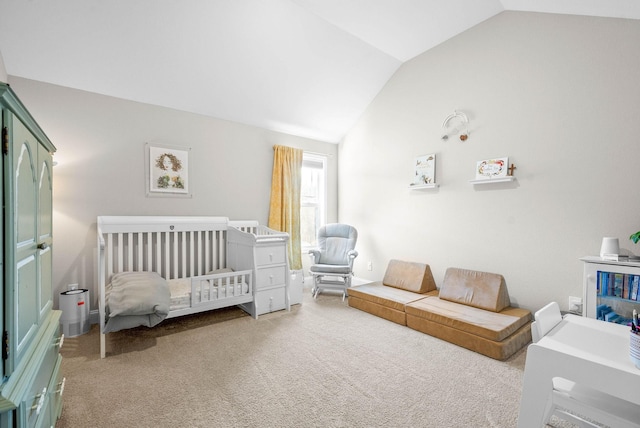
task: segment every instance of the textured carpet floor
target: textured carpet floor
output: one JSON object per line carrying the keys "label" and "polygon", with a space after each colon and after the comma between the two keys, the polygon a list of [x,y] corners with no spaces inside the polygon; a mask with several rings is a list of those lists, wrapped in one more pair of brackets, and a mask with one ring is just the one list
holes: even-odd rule
{"label": "textured carpet floor", "polygon": [[98,326],[93,326],[89,334],[66,340],[62,349],[64,374],[67,378],[62,416],[57,428],[111,427],[516,427],[526,351],[521,351],[505,362],[497,361],[349,307],[338,295],[324,294],[313,300],[306,289],[303,304],[294,306],[290,312],[282,311],[253,319],[236,307],[165,321],[153,329],[139,328],[107,335],[107,358],[100,360]]}

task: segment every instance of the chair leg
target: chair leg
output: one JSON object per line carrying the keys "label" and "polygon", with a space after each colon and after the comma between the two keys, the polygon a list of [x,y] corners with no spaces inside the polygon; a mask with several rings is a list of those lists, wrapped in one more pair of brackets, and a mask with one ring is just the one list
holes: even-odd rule
{"label": "chair leg", "polygon": [[313,298],[316,299],[319,292],[318,281],[319,283],[319,276],[317,275],[313,275],[313,286],[311,291],[312,295]]}

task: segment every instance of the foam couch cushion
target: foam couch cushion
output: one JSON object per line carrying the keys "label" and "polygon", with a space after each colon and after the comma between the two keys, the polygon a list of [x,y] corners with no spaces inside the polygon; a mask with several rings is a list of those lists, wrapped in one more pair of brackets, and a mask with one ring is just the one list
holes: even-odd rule
{"label": "foam couch cushion", "polygon": [[398,260],[390,260],[387,267],[382,283],[387,286],[422,294],[436,289],[436,285],[430,267],[426,264],[402,261]]}
{"label": "foam couch cushion", "polygon": [[510,336],[530,321],[531,315],[529,311],[522,309],[509,307],[498,313],[464,305],[441,299],[435,296],[431,296],[406,304],[405,313],[421,318],[458,330],[494,341],[500,342]]}
{"label": "foam couch cushion", "polygon": [[448,268],[439,294],[441,299],[494,312],[499,312],[505,308],[510,306],[510,300],[503,275],[498,274],[455,268]]}
{"label": "foam couch cushion", "polygon": [[[406,325],[406,320],[405,307],[407,303],[423,298],[425,294],[419,294],[404,290],[386,286],[381,282],[376,282],[353,287],[349,289],[349,298],[348,302],[350,306],[383,318],[401,325]],[[426,294],[433,294],[437,294],[437,289]]]}
{"label": "foam couch cushion", "polygon": [[525,346],[531,341],[531,324],[527,323],[513,334],[502,341],[494,341],[473,334],[463,330],[459,330],[424,318],[409,314],[406,314],[406,322],[408,327],[484,355],[499,360],[505,360],[510,357]]}
{"label": "foam couch cushion", "polygon": [[425,297],[423,295],[397,288],[386,286],[381,282],[374,282],[353,287],[349,289],[349,297],[359,298],[376,304],[381,305],[397,310],[404,311],[406,304]]}
{"label": "foam couch cushion", "polygon": [[405,305],[423,297],[427,294],[437,294],[436,286],[429,266],[425,264],[394,260],[390,260],[382,282],[375,282],[349,288],[349,305],[353,307],[402,325],[406,325]]}

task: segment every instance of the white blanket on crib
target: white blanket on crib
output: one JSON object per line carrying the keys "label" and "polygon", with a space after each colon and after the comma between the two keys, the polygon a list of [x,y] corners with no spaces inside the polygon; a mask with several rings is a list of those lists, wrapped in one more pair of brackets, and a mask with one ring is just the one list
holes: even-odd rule
{"label": "white blanket on crib", "polygon": [[151,324],[154,325],[162,321],[168,315],[170,299],[169,287],[167,281],[154,272],[125,272],[114,274],[109,285],[107,285],[108,317],[149,315]]}

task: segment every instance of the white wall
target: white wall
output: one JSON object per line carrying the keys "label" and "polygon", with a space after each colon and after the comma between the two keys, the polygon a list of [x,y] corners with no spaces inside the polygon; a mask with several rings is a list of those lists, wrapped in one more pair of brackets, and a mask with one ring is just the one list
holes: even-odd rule
{"label": "white wall", "polygon": [[[300,138],[239,124],[160,107],[143,104],[9,76],[11,86],[58,149],[53,159],[59,163],[54,168],[54,290],[56,298],[71,282],[90,289],[92,294],[92,310],[97,308],[97,289],[95,285],[96,215],[218,215],[238,219],[255,219],[266,225],[268,217],[274,143],[330,155],[328,162],[329,219],[335,222],[337,215],[336,199],[337,145]],[[163,198],[149,198],[145,196],[145,143],[153,141],[192,149],[190,163],[192,199]]]}
{"label": "white wall", "polygon": [[[505,12],[404,64],[384,88],[339,147],[339,220],[353,224],[360,230],[355,275],[380,280],[390,258],[430,263],[439,286],[447,267],[455,266],[504,274],[513,304],[535,310],[554,299],[566,310],[568,295],[582,296],[582,256],[598,254],[602,236],[619,236],[622,247],[640,253],[627,238],[640,228],[640,202],[637,197],[639,183],[640,132],[640,21],[531,13]],[[474,186],[470,184],[478,160],[506,156],[517,166],[515,184]],[[440,187],[435,190],[409,190],[415,157],[431,153],[437,154],[436,177]],[[456,108],[470,115],[471,135],[468,141],[440,141],[442,121]],[[373,271],[367,271],[367,261],[373,262]]]}

